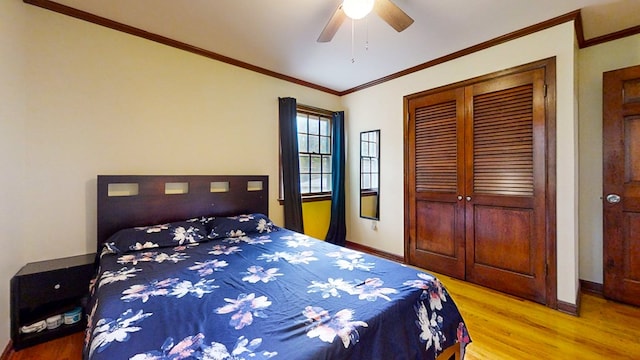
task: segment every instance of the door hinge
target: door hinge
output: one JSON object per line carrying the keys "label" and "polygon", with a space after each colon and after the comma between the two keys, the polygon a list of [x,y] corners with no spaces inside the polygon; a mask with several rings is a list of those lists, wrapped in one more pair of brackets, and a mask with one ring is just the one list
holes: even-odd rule
{"label": "door hinge", "polygon": [[545,263],[545,279],[548,275],[548,267],[549,267],[548,263]]}
{"label": "door hinge", "polygon": [[606,269],[611,271],[615,269],[615,263],[614,259],[608,259],[606,263]]}

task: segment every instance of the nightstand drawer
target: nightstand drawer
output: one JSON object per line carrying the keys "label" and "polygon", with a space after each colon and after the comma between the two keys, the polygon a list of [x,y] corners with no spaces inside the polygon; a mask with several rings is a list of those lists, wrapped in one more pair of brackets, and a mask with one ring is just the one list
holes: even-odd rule
{"label": "nightstand drawer", "polygon": [[34,307],[43,303],[43,301],[50,302],[57,301],[79,296],[88,293],[88,284],[92,275],[92,266],[88,265],[80,269],[75,267],[73,272],[68,269],[63,269],[24,276],[19,279],[19,294],[23,307]]}

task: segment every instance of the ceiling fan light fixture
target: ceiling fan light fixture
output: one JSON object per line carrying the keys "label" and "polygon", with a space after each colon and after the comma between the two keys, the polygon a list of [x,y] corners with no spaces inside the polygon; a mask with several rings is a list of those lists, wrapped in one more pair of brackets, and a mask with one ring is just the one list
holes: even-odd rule
{"label": "ceiling fan light fixture", "polygon": [[356,20],[364,18],[368,14],[372,11],[374,4],[374,0],[344,0],[342,6],[344,13],[350,18]]}

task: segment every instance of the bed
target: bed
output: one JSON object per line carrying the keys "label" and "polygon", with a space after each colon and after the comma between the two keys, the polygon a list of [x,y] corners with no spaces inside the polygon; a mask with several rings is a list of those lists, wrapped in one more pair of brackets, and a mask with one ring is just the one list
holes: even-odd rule
{"label": "bed", "polygon": [[88,324],[85,335],[84,359],[313,359],[461,359],[470,340],[463,320],[454,302],[438,279],[429,274],[401,264],[338,246],[278,227],[268,218],[268,176],[98,176],[98,269],[87,306]]}

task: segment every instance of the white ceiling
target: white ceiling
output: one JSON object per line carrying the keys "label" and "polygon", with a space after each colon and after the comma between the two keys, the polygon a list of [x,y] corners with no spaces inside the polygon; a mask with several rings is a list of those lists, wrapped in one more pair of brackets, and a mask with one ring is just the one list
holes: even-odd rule
{"label": "white ceiling", "polygon": [[[55,2],[222,55],[281,74],[341,92],[469,47],[586,7],[583,11],[585,38],[594,37],[640,25],[640,0],[392,0],[415,20],[414,24],[399,34],[373,13],[354,24],[355,36],[352,43],[351,20],[345,22],[330,43],[317,43],[316,39],[341,0],[64,0],[55,0]],[[364,46],[368,37],[368,51]]]}

